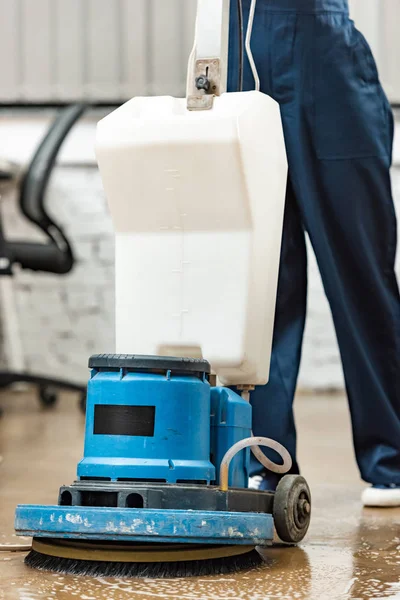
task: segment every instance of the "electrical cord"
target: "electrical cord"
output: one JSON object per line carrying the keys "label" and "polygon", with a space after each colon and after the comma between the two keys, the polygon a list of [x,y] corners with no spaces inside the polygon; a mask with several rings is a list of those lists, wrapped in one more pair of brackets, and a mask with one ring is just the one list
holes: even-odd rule
{"label": "electrical cord", "polygon": [[[246,33],[245,46],[247,56],[249,61],[255,84],[256,91],[260,91],[260,81],[257,69],[251,49],[251,40],[253,28],[255,12],[256,10],[257,0],[251,0],[248,22]],[[239,55],[238,92],[243,91],[244,63],[244,55],[243,40],[244,36],[243,13],[243,4],[242,0],[237,0],[238,22]]]}
{"label": "electrical cord", "polygon": [[29,552],[32,548],[32,544],[30,543],[21,544],[23,543],[19,544],[0,544],[0,552]]}
{"label": "electrical cord", "polygon": [[239,92],[243,91],[243,85],[244,63],[244,38],[243,15],[243,7],[242,0],[237,0],[238,20],[238,34],[239,46],[238,51],[239,55],[238,84],[238,90]]}
{"label": "electrical cord", "polygon": [[249,15],[247,30],[245,44],[246,51],[255,83],[255,90],[260,92],[260,81],[257,69],[252,52],[251,47],[251,40],[253,28],[254,18],[255,13],[256,9],[257,0],[252,0],[250,8]]}
{"label": "electrical cord", "polygon": [[[229,485],[228,481],[229,475],[229,467],[232,460],[238,452],[250,446],[252,450],[257,449],[260,453],[256,455],[266,468],[275,473],[283,474],[288,472],[291,468],[292,464],[292,460],[290,455],[286,448],[274,440],[269,438],[252,436],[252,437],[241,440],[233,445],[225,454],[221,462],[220,467],[219,486],[221,491],[228,492]],[[279,454],[283,461],[282,465],[277,464],[267,458],[260,449],[259,446],[264,446],[272,449]],[[259,457],[261,454],[262,460]]]}

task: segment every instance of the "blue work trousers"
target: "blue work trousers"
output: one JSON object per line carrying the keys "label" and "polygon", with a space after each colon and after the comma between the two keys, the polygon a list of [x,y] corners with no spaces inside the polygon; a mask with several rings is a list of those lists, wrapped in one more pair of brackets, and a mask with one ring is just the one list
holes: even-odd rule
{"label": "blue work trousers", "polygon": [[[261,91],[273,97],[280,105],[288,157],[289,171],[270,380],[266,386],[258,387],[252,394],[254,433],[276,439],[287,447],[295,460],[292,472],[298,472],[296,457],[296,433],[292,407],[299,367],[306,312],[307,278],[306,231],[313,247],[332,314],[342,361],[351,415],[355,452],[362,479],[373,484],[400,483],[400,297],[394,269],[397,238],[397,227],[391,189],[390,171],[393,136],[393,118],[390,106],[381,86],[375,62],[368,44],[349,17],[347,0],[258,0],[252,39],[252,47],[261,82]],[[238,29],[236,0],[231,1],[229,90],[236,91],[238,83]],[[248,59],[244,63],[244,90],[255,89]],[[243,0],[245,27],[251,0]],[[252,475],[263,469],[253,457]],[[329,439],[330,415],[327,411],[325,427]],[[276,486],[276,478],[270,473],[270,487]]]}

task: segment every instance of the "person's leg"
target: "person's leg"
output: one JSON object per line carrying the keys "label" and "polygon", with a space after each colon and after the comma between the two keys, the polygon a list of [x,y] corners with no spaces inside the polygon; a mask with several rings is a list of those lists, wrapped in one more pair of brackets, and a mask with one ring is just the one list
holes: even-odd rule
{"label": "person's leg", "polygon": [[[284,445],[291,454],[293,461],[292,473],[299,473],[296,457],[296,433],[293,412],[293,403],[300,361],[302,341],[305,321],[307,286],[307,261],[304,231],[289,174],[285,210],[277,300],[269,382],[264,386],[258,386],[251,394],[251,402],[253,409],[253,434],[272,438]],[[237,7],[236,0],[231,0],[230,61],[228,91],[237,91],[238,79],[238,50]],[[263,488],[275,489],[280,476],[267,472]],[[245,58],[244,89],[252,89],[254,83],[247,60]],[[268,85],[269,78],[264,75],[269,66],[264,57],[260,57],[263,72],[262,83],[262,91],[269,94]],[[256,476],[264,471],[262,465],[251,455],[250,476]],[[254,29],[255,38],[263,34],[263,23],[257,18]],[[244,24],[247,25],[249,0],[245,0],[243,4],[244,8]],[[280,460],[274,452],[262,449],[273,460]]]}
{"label": "person's leg", "polygon": [[391,191],[390,176],[393,124],[390,108],[380,85],[373,58],[364,39],[345,14],[332,14],[328,12],[311,17],[300,15],[296,23],[295,59],[297,108],[284,114],[285,132],[293,185],[305,225],[315,251],[325,289],[331,308],[342,359],[352,420],[356,456],[362,479],[373,484],[400,484],[400,301],[394,266],[396,246],[396,220]]}
{"label": "person's leg", "polygon": [[[281,11],[280,0],[268,0],[259,11],[253,38],[253,45],[256,62],[259,66],[263,90],[280,102],[293,190],[317,257],[326,293],[331,307],[342,359],[352,419],[356,456],[362,478],[376,485],[400,484],[400,301],[394,266],[396,243],[396,221],[391,192],[390,177],[393,125],[390,108],[379,83],[375,65],[367,44],[348,17],[346,0],[320,0],[284,1],[286,11]],[[274,435],[267,420],[269,412],[277,411],[281,423],[287,414],[287,403],[281,402],[284,386],[281,380],[279,397],[265,393],[265,419],[257,433]],[[292,348],[280,346],[278,333],[274,344],[283,355]]]}
{"label": "person's leg", "polygon": [[[315,105],[317,109],[314,133],[316,160],[313,172],[317,205],[304,201],[304,218],[314,247],[333,316],[342,359],[351,414],[356,455],[362,479],[373,484],[400,484],[400,298],[394,269],[396,246],[396,220],[391,191],[390,172],[393,126],[391,111],[381,88],[372,55],[363,38],[347,20],[345,30],[321,17],[318,24],[328,38],[322,43],[315,85]],[[326,24],[331,25],[331,34],[326,34]]]}
{"label": "person's leg", "polygon": [[319,223],[308,227],[331,308],[340,349],[352,419],[355,451],[362,478],[374,484],[396,483],[400,485],[400,444],[399,347],[400,305],[394,267],[395,239],[395,215],[392,207],[388,169],[379,158],[320,163],[321,213]]}
{"label": "person's leg", "polygon": [[[293,192],[292,186],[289,179],[287,191],[276,310],[269,382],[264,386],[258,386],[251,394],[251,402],[253,410],[253,434],[272,438],[285,446],[292,456],[293,462],[291,473],[299,473],[296,457],[296,434],[293,411],[293,404],[299,368],[305,319],[307,287],[307,260],[305,242],[305,237]],[[264,469],[252,454],[250,475],[253,476],[261,473]],[[280,477],[272,473],[266,473],[267,488],[275,489]],[[273,460],[278,460],[274,452],[262,449]]]}

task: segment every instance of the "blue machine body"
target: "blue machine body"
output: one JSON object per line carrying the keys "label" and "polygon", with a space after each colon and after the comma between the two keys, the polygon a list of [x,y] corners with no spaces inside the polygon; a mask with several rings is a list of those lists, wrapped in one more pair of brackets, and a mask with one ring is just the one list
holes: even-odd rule
{"label": "blue machine body", "polygon": [[[209,484],[217,480],[221,461],[225,453],[234,443],[251,435],[251,406],[234,392],[226,388],[211,388],[206,378],[172,374],[131,372],[124,370],[92,369],[88,387],[84,457],[78,465],[78,478],[105,478],[115,481],[119,480],[156,481],[170,483],[199,482]],[[230,487],[247,487],[249,460],[249,451],[245,450],[232,460],[230,472]],[[127,427],[129,419],[142,422],[142,430]]]}
{"label": "blue machine body", "polygon": [[[153,480],[170,483],[195,481],[209,483],[215,479],[215,467],[210,461],[210,386],[207,380],[192,376],[166,374],[127,372],[122,369],[116,372],[93,369],[88,387],[84,457],[78,466],[78,477],[108,478],[112,480],[125,479],[146,481]],[[126,427],[129,420],[142,422],[147,419],[147,426],[130,430]]]}
{"label": "blue machine body", "polygon": [[[238,441],[251,436],[251,406],[235,393],[227,388],[210,387],[208,373],[186,366],[173,369],[166,368],[136,369],[137,357],[102,355],[93,363],[88,389],[84,457],[78,465],[78,485],[93,485],[93,481],[118,488],[122,485],[194,485],[203,490],[217,483],[221,460],[228,449]],[[15,525],[17,534],[38,537],[138,541],[244,544],[265,545],[273,538],[273,519],[271,514],[260,512],[231,512],[228,508],[219,510],[185,510],[184,503],[171,508],[133,507],[105,504],[40,506],[24,505],[17,507]],[[235,488],[247,488],[249,461],[249,450],[244,450],[232,460],[228,485]],[[146,365],[157,357],[142,357]],[[134,366],[130,368],[116,368],[120,363]]]}
{"label": "blue machine body", "polygon": [[[221,387],[213,387],[211,391],[211,461],[219,472],[221,462],[225,454],[235,443],[252,435],[252,412],[251,405],[230,389]],[[231,463],[229,473],[229,483],[230,487],[246,488],[249,476],[250,449],[247,448],[234,457]]]}
{"label": "blue machine body", "polygon": [[271,514],[215,511],[132,509],[23,505],[16,508],[15,528],[19,535],[50,538],[124,541],[131,542],[164,542],[206,544],[267,545],[273,537],[273,518]]}

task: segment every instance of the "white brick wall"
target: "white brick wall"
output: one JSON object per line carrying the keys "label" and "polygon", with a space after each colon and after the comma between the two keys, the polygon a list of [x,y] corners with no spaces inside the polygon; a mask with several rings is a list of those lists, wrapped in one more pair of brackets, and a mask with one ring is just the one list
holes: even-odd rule
{"label": "white brick wall", "polygon": [[[71,238],[79,263],[72,274],[64,277],[20,272],[12,281],[24,360],[28,370],[67,377],[77,381],[85,381],[87,376],[87,358],[92,353],[114,351],[113,260],[113,233],[97,170],[85,164],[92,157],[89,143],[86,158],[78,136],[68,141],[62,164],[54,171],[48,195],[48,206]],[[340,362],[328,305],[323,292],[313,254],[309,252],[310,274],[308,315],[300,381],[301,386],[309,388],[340,388],[343,384]],[[16,211],[14,196],[7,196],[2,202],[2,211],[8,236],[41,239],[32,226],[26,225]],[[8,135],[8,156],[15,159],[21,151],[21,136],[16,136],[15,148]],[[400,166],[392,171],[397,206],[400,207]],[[87,141],[91,140],[92,123],[86,133]],[[71,157],[82,164],[70,165]],[[0,154],[4,153],[0,135]],[[3,309],[2,318],[8,318]],[[25,153],[30,151],[24,144]]]}
{"label": "white brick wall", "polygon": [[[181,93],[185,88],[186,61],[192,44],[196,0],[0,0],[0,69],[1,75],[0,100],[8,102],[33,101],[49,102],[61,100],[87,99],[109,101],[120,101],[138,94]],[[398,65],[400,46],[398,31],[400,8],[398,0],[350,0],[351,13],[358,27],[364,32],[371,44],[378,61],[382,79],[392,101],[400,102],[400,81]]]}
{"label": "white brick wall", "polygon": [[[114,315],[113,296],[114,272],[113,266],[114,254],[112,229],[97,170],[92,167],[61,166],[55,170],[48,194],[51,205],[51,211],[64,228],[72,242],[78,264],[70,275],[59,277],[48,274],[37,274],[21,270],[13,280],[15,300],[25,364],[28,370],[40,373],[50,373],[83,382],[87,377],[87,359],[90,354],[114,349],[113,319]],[[2,210],[6,231],[19,236],[41,239],[32,227],[21,222],[21,218],[16,212],[15,196],[7,196],[3,203]]]}

